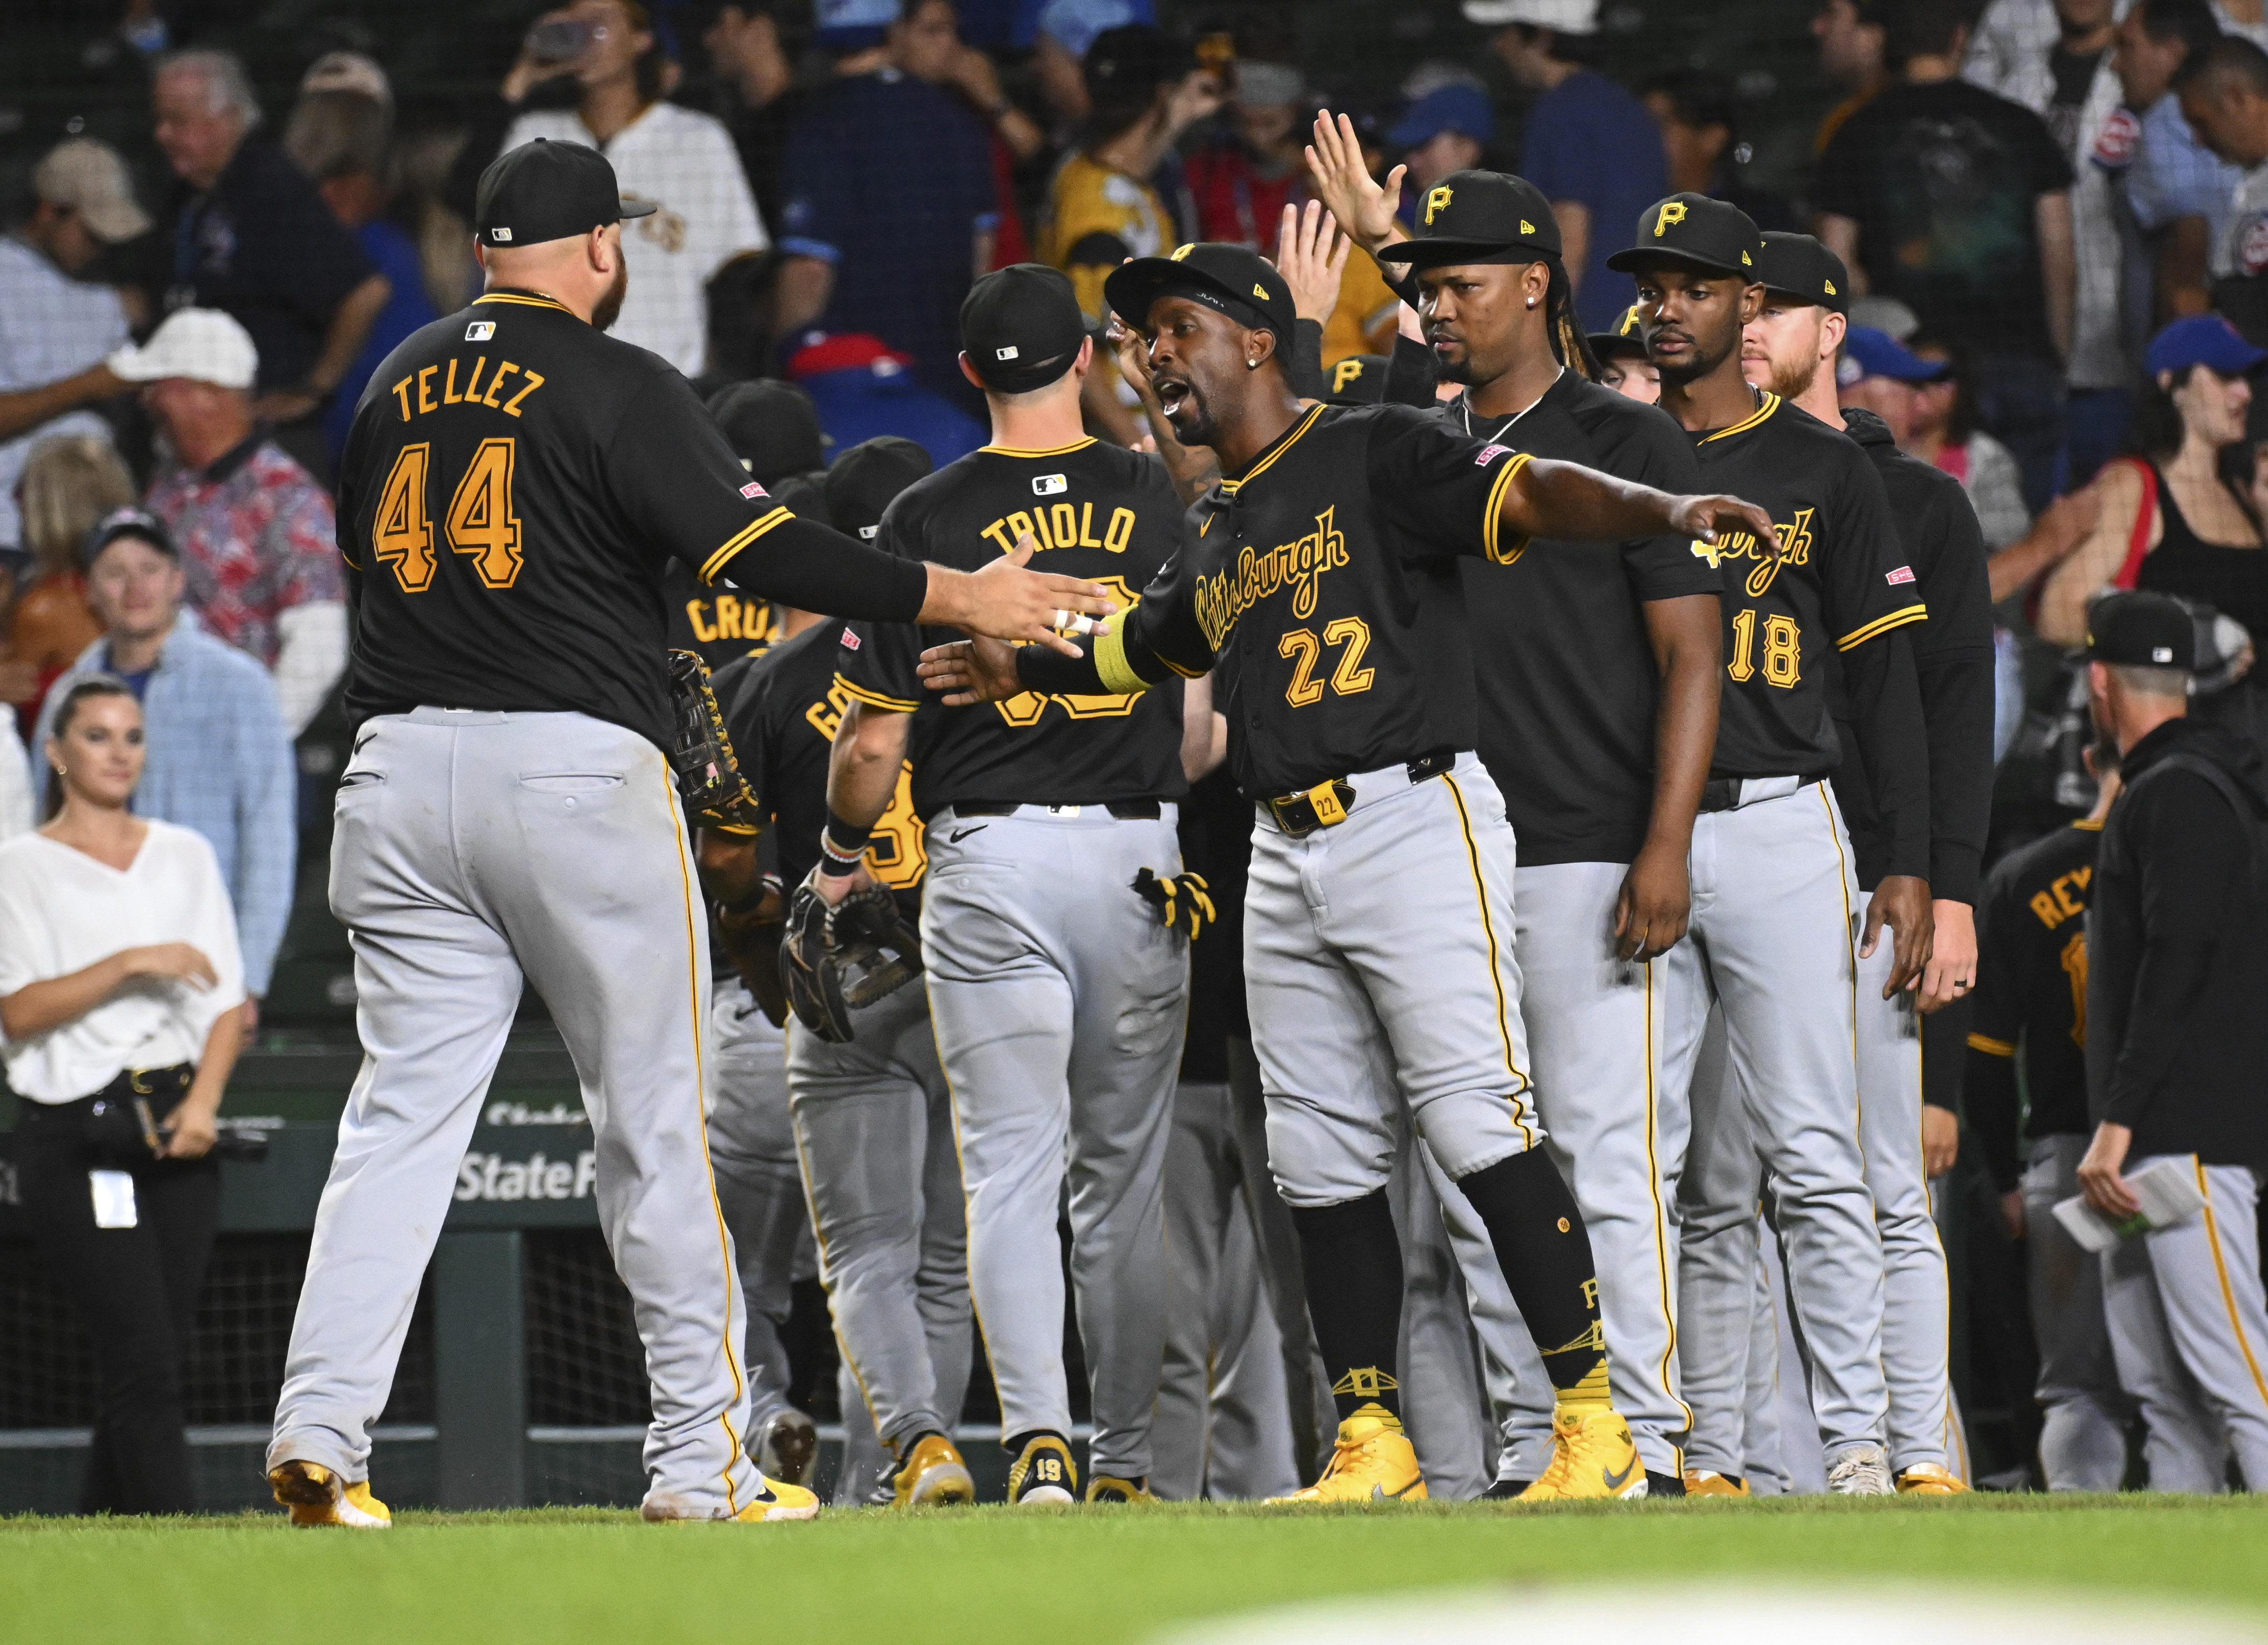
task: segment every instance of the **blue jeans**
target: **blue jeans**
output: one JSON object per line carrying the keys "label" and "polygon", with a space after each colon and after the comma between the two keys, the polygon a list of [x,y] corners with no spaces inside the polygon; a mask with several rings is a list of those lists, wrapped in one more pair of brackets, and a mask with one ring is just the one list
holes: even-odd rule
{"label": "blue jeans", "polygon": [[1979,419],[1985,429],[2009,447],[2020,465],[2026,505],[2036,515],[2057,493],[2065,450],[2066,420],[2066,389],[2058,367],[2051,359],[2028,355],[1980,355],[1972,361],[1971,374]]}

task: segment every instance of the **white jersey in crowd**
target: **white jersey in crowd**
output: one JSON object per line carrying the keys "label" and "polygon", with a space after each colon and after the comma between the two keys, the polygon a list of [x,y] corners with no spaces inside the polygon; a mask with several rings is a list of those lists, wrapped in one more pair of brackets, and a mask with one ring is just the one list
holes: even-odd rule
{"label": "white jersey in crowd", "polygon": [[[12,714],[0,712],[0,841],[30,831],[34,821],[33,775]],[[47,769],[42,760],[40,770]]]}
{"label": "white jersey in crowd", "polygon": [[[93,366],[129,339],[129,328],[120,300],[112,287],[70,278],[35,248],[12,237],[0,237],[0,392],[23,389],[56,381]],[[110,425],[91,410],[79,410],[49,421],[16,439],[0,444],[0,547],[21,543],[21,522],[14,494],[29,451],[40,441],[63,434],[91,434],[107,442]]]}
{"label": "white jersey in crowd", "polygon": [[229,896],[210,845],[191,830],[149,819],[146,837],[131,866],[122,872],[35,831],[0,843],[0,998],[33,983],[71,975],[129,947],[186,941],[207,956],[218,979],[210,989],[177,980],[137,979],[80,1018],[0,1047],[10,1086],[19,1097],[50,1104],[96,1094],[122,1072],[198,1061],[214,1022],[244,1001],[243,969]]}
{"label": "white jersey in crowd", "polygon": [[504,151],[540,137],[598,148],[611,161],[623,196],[656,203],[656,212],[622,225],[630,284],[627,298],[611,335],[659,354],[691,377],[704,369],[707,344],[704,284],[721,267],[739,255],[767,249],[770,244],[738,155],[725,126],[713,117],[664,101],[655,103],[608,142],[600,143],[573,110],[531,112],[516,120],[504,140]]}

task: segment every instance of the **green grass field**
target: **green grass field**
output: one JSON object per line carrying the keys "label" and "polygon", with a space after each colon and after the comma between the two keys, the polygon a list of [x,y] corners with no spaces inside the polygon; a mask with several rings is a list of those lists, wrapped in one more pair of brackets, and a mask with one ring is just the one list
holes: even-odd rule
{"label": "green grass field", "polygon": [[363,1645],[606,1641],[946,1641],[1032,1637],[1095,1645],[1143,1640],[1178,1622],[1333,1596],[1536,1582],[1578,1589],[1609,1605],[1616,1592],[1660,1578],[1904,1581],[2048,1589],[2064,1597],[2156,1595],[2220,1606],[2268,1629],[2268,1502],[2245,1498],[2162,1503],[2145,1498],[1982,1497],[1949,1502],[1656,1503],[1535,1510],[1462,1504],[1284,1515],[1239,1508],[836,1514],[812,1524],[645,1526],[626,1513],[555,1509],[489,1515],[406,1515],[388,1533],[291,1532],[272,1516],[146,1522],[0,1520],[0,1634],[11,1641],[230,1641],[314,1631]]}

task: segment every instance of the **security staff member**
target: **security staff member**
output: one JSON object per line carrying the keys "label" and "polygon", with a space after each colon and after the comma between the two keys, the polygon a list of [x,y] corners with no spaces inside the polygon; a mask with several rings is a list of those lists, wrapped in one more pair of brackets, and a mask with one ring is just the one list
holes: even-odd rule
{"label": "security staff member", "polygon": [[415,1296],[525,978],[541,993],[567,1040],[593,1124],[601,1227],[634,1302],[654,1389],[644,1513],[652,1519],[809,1517],[809,1493],[767,1486],[746,1450],[747,1394],[738,1350],[740,1294],[710,1183],[703,1124],[708,964],[684,829],[661,749],[671,726],[663,672],[661,568],[673,558],[799,608],[955,623],[1020,638],[1049,635],[1064,609],[1108,609],[1099,586],[1026,572],[1013,557],[978,576],[884,557],[788,514],[749,480],[684,380],[659,358],[603,336],[627,289],[619,219],[652,208],[620,200],[612,168],[594,149],[539,141],[504,154],[482,177],[475,229],[490,289],[468,308],[416,332],[372,377],[346,445],[338,516],[357,621],[345,702],[358,731],[338,801],[331,904],[353,937],[364,1058],[319,1214],[268,1460],[273,1487],[299,1523],[388,1523],[368,1484],[369,1426],[384,1406]]}
{"label": "security staff member", "polygon": [[[2117,744],[2102,738],[2086,754],[2099,792],[2092,813],[2000,859],[1988,880],[1979,908],[1979,962],[1962,1095],[1970,1129],[1996,1186],[2012,1194],[2028,1259],[2029,1303],[2039,1357],[2036,1398],[2043,1413],[2038,1457],[2047,1489],[2108,1492],[2120,1489],[2126,1470],[2125,1425],[2131,1403],[2120,1390],[2104,1313],[2101,1264],[2066,1234],[2052,1206],[2079,1192],[2077,1168],[2091,1138],[2085,1073],[2087,963],[2086,921],[2104,822],[2120,785]],[[2019,1115],[2029,1154],[2018,1186]]]}
{"label": "security staff member", "polygon": [[[1882,1358],[1888,1388],[1890,1463],[1902,1492],[1946,1495],[1965,1490],[1965,1451],[1949,1382],[1950,1296],[1947,1266],[1929,1198],[1930,1154],[1948,1166],[1957,1142],[1958,1083],[1941,1078],[1926,1092],[1924,1073],[1958,1074],[1962,1029],[1939,1009],[1966,995],[1976,974],[1975,908],[1991,812],[1993,641],[1990,590],[1981,531],[1962,485],[1949,474],[1899,451],[1889,425],[1867,409],[1839,408],[1834,371],[1852,281],[1840,258],[1811,235],[1773,232],[1762,235],[1753,277],[1764,290],[1760,311],[1743,333],[1748,380],[1856,439],[1881,478],[1906,567],[1928,618],[1911,629],[1927,747],[1932,953],[1918,989],[1884,997],[1894,951],[1882,946],[1859,963],[1859,1082],[1861,1149],[1886,1259]],[[1831,781],[1850,832],[1858,887],[1871,896],[1884,882],[1889,844],[1846,701],[1837,705],[1841,757]]]}
{"label": "security staff member", "polygon": [[2124,788],[2108,815],[2088,918],[2087,1075],[2095,1136],[2075,1174],[2088,1204],[2116,1221],[2139,1212],[2128,1174],[2168,1159],[2197,1182],[2202,1211],[2123,1241],[2102,1257],[2105,1309],[2121,1383],[2142,1407],[2151,1489],[2214,1493],[2223,1488],[2231,1450],[2248,1490],[2268,1491],[2268,1304],[2264,1299],[2257,1218],[2268,1127],[2258,1081],[2268,1059],[2268,955],[2255,940],[2268,901],[2268,777],[2259,749],[2236,733],[2187,717],[2196,631],[2189,610],[2168,595],[2140,592],[2106,595],[2088,614],[2090,710],[2096,727],[2119,746]]}
{"label": "security staff member", "polygon": [[945,647],[924,659],[924,676],[953,701],[1011,697],[1022,690],[1130,692],[1211,668],[1227,724],[1229,771],[1258,805],[1247,913],[1247,976],[1256,1047],[1268,1095],[1270,1168],[1300,1228],[1310,1311],[1340,1409],[1339,1442],[1326,1476],[1295,1501],[1422,1496],[1425,1486],[1401,1423],[1395,1360],[1403,1275],[1385,1186],[1403,1102],[1428,1146],[1479,1213],[1558,1395],[1553,1463],[1530,1491],[1538,1497],[1644,1494],[1646,1478],[1611,1396],[1583,1215],[1540,1142],[1520,1012],[1521,973],[1512,955],[1512,837],[1496,787],[1476,758],[1470,642],[1454,555],[1514,559],[1531,535],[1616,541],[1668,531],[1714,543],[1719,529],[1767,530],[1762,512],[1727,498],[1677,498],[1456,434],[1414,407],[1300,409],[1278,347],[1293,326],[1291,293],[1273,267],[1244,249],[1206,243],[1123,266],[1105,289],[1115,311],[1144,325],[1153,388],[1181,442],[1213,449],[1225,476],[1189,510],[1175,561],[1084,660],[1051,668],[1035,649]]}
{"label": "security staff member", "polygon": [[[1664,1080],[1662,1025],[1683,1014],[1669,999],[1671,968],[1652,963],[1682,938],[1690,911],[1688,853],[1715,736],[1722,647],[1719,572],[1681,535],[1634,537],[1616,556],[1537,542],[1509,565],[1469,559],[1461,566],[1472,621],[1495,642],[1476,650],[1479,755],[1505,797],[1517,850],[1515,926],[1538,1102],[1557,1162],[1584,1211],[1598,1268],[1616,1405],[1629,1421],[1653,1494],[1683,1494],[1682,1439],[1692,1419],[1676,1392],[1671,1187],[1681,1168],[1684,1097]],[[1436,414],[1457,432],[1679,493],[1702,489],[1691,444],[1668,416],[1589,381],[1568,303],[1558,226],[1542,192],[1517,176],[1467,170],[1430,189],[1413,237],[1380,254],[1414,270],[1425,336],[1444,378],[1465,387]],[[1484,1258],[1467,1266],[1485,1351],[1537,1371],[1516,1317],[1489,1320],[1501,1287],[1476,1223],[1463,1243]],[[1538,1376],[1512,1381],[1537,1393],[1504,1458],[1515,1471],[1550,1427]],[[1472,1221],[1458,1193],[1436,1173],[1453,1231]]]}
{"label": "security staff member", "polygon": [[[1679,998],[1718,1000],[1727,1021],[1729,1074],[1715,1089],[1692,1091],[1693,1137],[1681,1197],[1684,1392],[1697,1416],[1690,1464],[1729,1489],[1741,1472],[1740,1416],[1751,1307],[1758,1155],[1776,1180],[1797,1314],[1817,1373],[1815,1394],[1833,1491],[1871,1495],[1893,1490],[1886,1452],[1887,1398],[1881,1362],[1883,1259],[1861,1159],[1854,1059],[1859,964],[1874,955],[1887,920],[1896,937],[1886,994],[1918,972],[1929,949],[1927,759],[1908,628],[1926,616],[1891,526],[1881,482],[1853,442],[1742,377],[1742,328],[1760,306],[1758,231],[1736,207],[1683,193],[1651,206],[1610,266],[1636,276],[1639,321],[1662,378],[1662,404],[1691,434],[1704,476],[1766,501],[1773,528],[1717,545],[1723,585],[1726,677],[1712,776],[1695,835],[1692,941],[1672,951],[1672,964],[1706,968],[1709,984]],[[1882,885],[1867,908],[1858,955],[1852,948],[1856,892],[1844,822],[1824,781],[1843,756],[1832,713],[1831,680],[1848,692],[1855,741],[1888,835]],[[1698,1014],[1670,1029],[1677,1083],[1689,1077],[1702,1025]]]}

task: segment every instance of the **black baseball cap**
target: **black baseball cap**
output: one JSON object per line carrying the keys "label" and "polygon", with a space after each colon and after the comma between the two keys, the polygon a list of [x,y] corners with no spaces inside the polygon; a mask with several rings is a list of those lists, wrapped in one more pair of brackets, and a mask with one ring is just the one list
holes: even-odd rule
{"label": "black baseball cap", "polygon": [[539,137],[500,155],[482,173],[476,192],[475,225],[478,242],[490,247],[519,247],[578,236],[605,224],[652,214],[656,203],[622,198],[612,164],[597,150],[574,142],[553,142]]}
{"label": "black baseball cap", "polygon": [[1636,307],[1634,304],[1624,311],[1609,331],[1588,334],[1586,339],[1594,357],[1602,363],[1619,358],[1646,358],[1648,355]]}
{"label": "black baseball cap", "polygon": [[788,509],[796,517],[841,529],[829,507],[827,470],[818,469],[791,474],[770,483],[767,488],[770,501]]}
{"label": "black baseball cap", "polygon": [[1753,220],[1735,206],[1699,194],[1681,192],[1646,208],[1637,222],[1632,247],[1609,255],[1606,266],[1619,272],[1633,272],[1661,260],[1698,266],[1712,272],[1738,275],[1753,281],[1756,278],[1756,256],[1761,236]]}
{"label": "black baseball cap", "polygon": [[935,464],[929,452],[915,440],[895,436],[877,436],[846,450],[827,471],[825,488],[830,521],[837,530],[871,542],[887,506],[902,492],[932,471]]}
{"label": "black baseball cap", "polygon": [[986,387],[1002,394],[1027,393],[1055,383],[1071,369],[1086,331],[1086,319],[1070,280],[1060,270],[1026,262],[988,274],[972,286],[960,308],[959,327],[964,356]]}
{"label": "black baseball cap", "polygon": [[1199,242],[1178,247],[1169,256],[1138,258],[1120,265],[1106,279],[1103,294],[1113,310],[1138,327],[1146,326],[1150,306],[1161,296],[1184,297],[1209,306],[1250,329],[1269,329],[1276,334],[1279,351],[1290,347],[1296,313],[1288,285],[1275,267],[1256,253],[1238,245],[1215,242]]}
{"label": "black baseball cap", "polygon": [[1563,254],[1559,227],[1544,193],[1524,179],[1506,173],[1476,169],[1453,173],[1426,191],[1418,203],[1415,238],[1384,247],[1377,254],[1380,261],[1407,262],[1415,269],[1457,263],[1525,262]]}
{"label": "black baseball cap", "polygon": [[102,551],[114,541],[129,535],[142,540],[168,557],[178,561],[180,554],[163,520],[142,509],[129,506],[119,508],[104,516],[87,534],[81,543],[80,556],[82,566],[90,569]]}
{"label": "black baseball cap", "polygon": [[2171,595],[2150,591],[2121,591],[2097,598],[2088,612],[2087,658],[2116,666],[2175,668],[2193,673],[2196,663],[2196,625],[2190,609]]}
{"label": "black baseball cap", "polygon": [[767,487],[788,475],[822,468],[826,443],[811,395],[799,386],[772,378],[733,382],[716,391],[706,402],[733,448],[754,479]]}
{"label": "black baseball cap", "polygon": [[1844,260],[1814,236],[1794,232],[1775,231],[1762,232],[1752,277],[1769,291],[1847,315],[1851,282]]}

